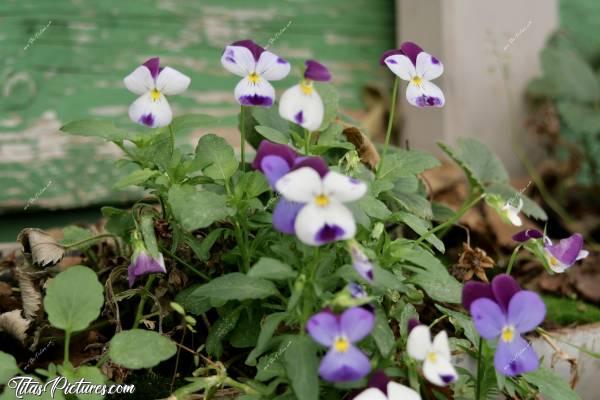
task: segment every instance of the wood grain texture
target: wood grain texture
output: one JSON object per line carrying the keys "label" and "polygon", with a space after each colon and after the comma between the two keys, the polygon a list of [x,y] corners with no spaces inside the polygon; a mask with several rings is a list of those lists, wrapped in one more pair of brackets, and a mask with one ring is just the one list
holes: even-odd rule
{"label": "wood grain texture", "polygon": [[[380,53],[394,45],[394,21],[393,2],[388,0],[266,0],[255,2],[240,0],[134,0],[1,0],[0,5],[0,186],[0,212],[27,207],[66,208],[110,202],[117,203],[136,195],[130,191],[113,191],[111,187],[121,173],[113,164],[118,151],[112,144],[60,134],[57,129],[67,121],[93,116],[114,118],[119,125],[136,129],[127,119],[127,108],[136,97],[124,89],[121,79],[149,57],[160,56],[163,64],[172,66],[192,77],[191,87],[185,94],[169,98],[176,115],[186,112],[208,113],[222,118],[219,128],[210,130],[223,135],[234,144],[238,141],[235,131],[236,116],[239,109],[233,97],[233,90],[238,78],[225,71],[219,63],[223,47],[234,40],[252,38],[293,63],[291,76],[275,84],[278,92],[295,83],[301,73],[304,59],[316,58],[331,68],[334,77],[333,84],[340,90],[343,109],[353,115],[362,109],[361,90],[366,83],[380,82],[390,76],[378,64]],[[195,132],[184,140],[191,142],[204,132]]]}

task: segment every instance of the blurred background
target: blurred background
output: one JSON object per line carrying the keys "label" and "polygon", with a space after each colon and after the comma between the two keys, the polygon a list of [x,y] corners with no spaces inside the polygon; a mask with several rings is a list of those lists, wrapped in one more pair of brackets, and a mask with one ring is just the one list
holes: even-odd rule
{"label": "blurred background", "polygon": [[[598,66],[600,62],[600,2],[594,0],[477,1],[407,0],[264,0],[259,2],[206,0],[192,1],[152,0],[121,1],[65,0],[1,0],[0,13],[0,242],[12,242],[20,229],[27,226],[46,227],[99,219],[99,205],[125,204],[138,196],[137,192],[112,190],[112,185],[123,172],[114,166],[120,150],[110,143],[60,134],[58,128],[67,121],[93,116],[113,119],[120,125],[137,129],[127,119],[127,108],[135,97],[124,88],[121,79],[149,57],[160,56],[164,65],[170,65],[192,77],[191,89],[171,101],[175,113],[200,112],[220,117],[220,124],[212,130],[238,145],[235,120],[239,109],[232,95],[237,79],[222,69],[219,59],[225,44],[249,37],[291,61],[295,68],[289,77],[275,85],[279,91],[296,82],[305,58],[316,58],[331,68],[344,112],[355,120],[376,141],[381,140],[387,121],[392,74],[378,63],[381,53],[406,40],[414,41],[442,60],[447,70],[438,82],[446,94],[447,106],[441,110],[421,110],[407,107],[402,93],[395,143],[436,152],[436,141],[452,142],[461,136],[473,136],[485,142],[499,154],[516,180],[530,173],[519,154],[524,155],[531,168],[545,167],[555,180],[566,179],[588,195],[599,181],[600,132]],[[193,132],[181,141],[192,143],[204,132]],[[557,187],[558,196],[570,196],[566,187]]]}

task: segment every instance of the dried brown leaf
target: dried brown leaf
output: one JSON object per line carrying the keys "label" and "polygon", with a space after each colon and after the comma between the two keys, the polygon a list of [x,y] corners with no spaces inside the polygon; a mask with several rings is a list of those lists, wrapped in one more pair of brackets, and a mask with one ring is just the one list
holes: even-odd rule
{"label": "dried brown leaf", "polygon": [[17,240],[22,244],[23,250],[23,254],[34,264],[42,266],[54,265],[61,260],[65,252],[65,248],[56,241],[53,237],[43,230],[35,228],[25,228],[18,235]]}
{"label": "dried brown leaf", "polygon": [[19,283],[19,287],[21,292],[21,297],[25,316],[29,319],[35,318],[40,307],[42,300],[41,294],[33,281],[29,272],[24,269],[19,270],[17,275]]}
{"label": "dried brown leaf", "polygon": [[5,332],[12,336],[18,340],[23,344],[27,336],[26,332],[29,327],[30,321],[24,318],[20,310],[17,309],[12,311],[0,314],[0,332]]}
{"label": "dried brown leaf", "polygon": [[375,170],[378,163],[379,163],[380,157],[372,141],[366,136],[356,127],[348,127],[343,130],[343,133],[346,137],[348,141],[354,145],[359,155],[361,162],[367,166],[372,170]]}

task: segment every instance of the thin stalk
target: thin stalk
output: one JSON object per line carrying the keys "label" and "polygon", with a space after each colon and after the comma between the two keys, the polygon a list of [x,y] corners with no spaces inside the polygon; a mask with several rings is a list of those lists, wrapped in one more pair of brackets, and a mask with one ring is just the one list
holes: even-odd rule
{"label": "thin stalk", "polygon": [[93,241],[106,237],[110,237],[114,238],[115,241],[118,240],[118,236],[108,233],[104,234],[102,234],[76,242],[66,246],[63,248],[68,249],[79,246],[82,244],[92,241]]}
{"label": "thin stalk", "polygon": [[164,252],[175,260],[189,269],[194,272],[201,277],[206,280],[210,280],[209,276],[198,270],[182,259],[167,249],[163,247],[161,247],[161,251]]}
{"label": "thin stalk", "polygon": [[513,251],[513,252],[510,258],[508,266],[506,272],[506,274],[510,275],[513,266],[515,261],[516,261],[516,257],[520,249],[522,248],[523,244],[519,244]]}
{"label": "thin stalk", "polygon": [[174,152],[175,148],[175,139],[174,134],[172,128],[172,124],[169,124],[169,128],[170,146],[170,150],[171,154]]}
{"label": "thin stalk", "polygon": [[156,277],[155,275],[150,275],[147,281],[141,296],[140,302],[138,306],[134,322],[132,329],[136,329],[139,325],[142,318],[145,304],[152,285]]}
{"label": "thin stalk", "polygon": [[390,113],[388,123],[386,135],[384,145],[383,151],[378,165],[376,173],[376,177],[378,177],[389,145],[393,124],[396,108],[397,94],[399,86],[400,78],[396,76],[394,83],[392,96]]}
{"label": "thin stalk", "polygon": [[70,347],[71,331],[66,329],[65,333],[64,344],[64,356],[63,363],[65,364],[69,362],[69,353]]}
{"label": "thin stalk", "polygon": [[482,361],[483,340],[480,336],[479,341],[478,350],[477,371],[477,377],[475,391],[475,400],[480,400],[481,392],[482,367],[481,369]]}
{"label": "thin stalk", "polygon": [[241,161],[242,169],[245,173],[245,145],[246,141],[245,134],[245,113],[246,107],[242,106],[241,104],[240,117],[240,132],[241,138],[240,143],[241,141],[240,150],[240,157]]}
{"label": "thin stalk", "polygon": [[311,133],[312,132],[307,129],[305,129],[305,154],[308,156],[310,153],[310,149]]}

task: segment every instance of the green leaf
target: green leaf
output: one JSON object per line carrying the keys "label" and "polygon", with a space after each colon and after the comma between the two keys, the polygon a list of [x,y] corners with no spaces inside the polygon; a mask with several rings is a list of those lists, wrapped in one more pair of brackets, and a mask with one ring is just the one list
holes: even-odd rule
{"label": "green leaf", "polygon": [[84,136],[97,137],[116,142],[120,142],[129,138],[128,132],[124,130],[115,127],[114,123],[110,120],[99,119],[95,118],[87,118],[84,119],[73,121],[61,127],[60,130],[66,133]]}
{"label": "green leaf", "polygon": [[248,172],[242,174],[240,179],[236,182],[234,192],[238,198],[242,198],[251,199],[257,197],[270,189],[269,185],[264,175],[256,171]]}
{"label": "green leaf", "polygon": [[287,144],[290,142],[290,138],[284,133],[276,129],[271,128],[266,126],[256,126],[255,129],[259,134],[270,141],[274,143],[283,144]]}
{"label": "green leaf", "polygon": [[567,381],[549,369],[542,367],[535,371],[521,375],[526,381],[538,387],[539,390],[544,399],[551,400],[581,400],[577,393],[571,389]]}
{"label": "green leaf", "polygon": [[319,380],[317,372],[319,362],[316,353],[316,344],[307,336],[293,336],[287,344],[288,348],[283,353],[284,366],[291,383],[292,388],[298,400],[318,400],[319,396]]}
{"label": "green leaf", "polygon": [[196,148],[196,160],[202,167],[204,175],[216,180],[226,180],[233,176],[238,167],[238,162],[235,156],[233,148],[221,137],[213,134],[209,134],[201,137]]}
{"label": "green leaf", "polygon": [[592,107],[584,104],[570,101],[559,101],[557,105],[560,117],[568,127],[577,132],[588,135],[595,135],[600,133],[600,113]]}
{"label": "green leaf", "polygon": [[224,316],[220,317],[217,321],[211,328],[206,341],[206,348],[208,353],[212,356],[219,358],[222,356],[223,350],[222,342],[227,335],[234,329],[239,318],[241,309],[239,307],[231,311]]}
{"label": "green leaf", "polygon": [[268,347],[268,344],[280,323],[283,321],[287,314],[283,312],[268,315],[262,324],[261,330],[255,348],[251,351],[246,360],[245,363],[250,366],[256,366],[256,359],[261,356]]}
{"label": "green leaf", "polygon": [[[70,384],[75,384],[82,379],[95,385],[102,385],[106,382],[106,378],[102,373],[97,367],[87,366],[80,366],[76,370],[64,369],[67,371],[64,375],[67,379]],[[104,395],[93,393],[82,393],[76,395],[78,399],[83,400],[100,400],[104,399]]]}
{"label": "green leaf", "polygon": [[206,312],[212,308],[211,302],[209,298],[205,296],[194,296],[193,291],[202,285],[193,285],[179,292],[176,296],[176,302],[183,306],[186,311],[191,314],[196,315],[200,315]]}
{"label": "green leaf", "polygon": [[135,223],[131,214],[129,211],[107,206],[101,208],[101,212],[103,217],[107,218],[107,222],[104,228],[109,232],[121,237],[127,237],[130,231],[135,228]]}
{"label": "green leaf", "polygon": [[371,333],[371,337],[372,336],[380,352],[384,358],[388,356],[394,347],[395,343],[395,339],[394,334],[391,329],[388,322],[385,313],[381,309],[377,309],[375,314],[376,318],[375,325]]}
{"label": "green leaf", "polygon": [[[94,237],[93,233],[89,230],[76,226],[68,226],[63,229],[63,239],[59,242],[65,246],[69,246],[76,243]],[[91,241],[70,249],[78,249],[83,251],[87,249],[95,243]]]}
{"label": "green leaf", "polygon": [[248,273],[248,277],[262,278],[272,280],[283,280],[295,278],[297,274],[290,266],[276,259],[265,257],[261,257],[257,263],[252,267]]}
{"label": "green leaf", "polygon": [[324,114],[322,123],[318,130],[324,130],[329,125],[336,119],[338,115],[338,111],[339,95],[336,89],[330,84],[320,83],[315,86],[323,102],[324,108]]}
{"label": "green leaf", "polygon": [[414,214],[421,218],[427,219],[431,219],[433,215],[431,204],[423,195],[416,193],[394,192],[389,196],[394,200],[402,207],[409,212]]}
{"label": "green leaf", "polygon": [[129,186],[140,186],[148,180],[154,176],[159,175],[157,171],[145,168],[136,170],[125,176],[121,178],[115,183],[114,188],[117,189],[122,189]]}
{"label": "green leaf", "polygon": [[[410,227],[414,231],[418,234],[422,236],[431,228],[431,224],[424,220],[412,214],[404,212],[398,212],[394,214],[401,221]],[[445,251],[445,247],[442,241],[433,234],[427,236],[425,240],[432,244],[436,249],[442,253],[446,252]]]}
{"label": "green leaf", "polygon": [[144,243],[149,253],[153,258],[158,259],[160,254],[156,238],[154,226],[154,220],[152,214],[146,213],[142,215],[140,223],[140,228],[143,238]]}
{"label": "green leaf", "polygon": [[388,218],[391,214],[391,212],[385,204],[368,193],[366,196],[364,196],[357,202],[359,207],[369,216],[380,220],[384,220]]}
{"label": "green leaf", "polygon": [[191,294],[193,296],[207,297],[213,300],[220,300],[224,301],[235,300],[243,301],[249,299],[259,299],[268,297],[273,295],[277,295],[277,290],[271,281],[266,280],[245,275],[244,273],[235,272],[218,277],[207,283],[196,288]]}
{"label": "green leaf", "polygon": [[175,343],[168,338],[156,332],[139,329],[133,329],[117,333],[110,341],[109,352],[110,359],[115,363],[126,368],[135,369],[151,368],[168,359],[175,355],[177,349]]}
{"label": "green leaf", "polygon": [[202,261],[207,261],[210,256],[210,251],[215,242],[220,238],[224,231],[224,228],[212,229],[209,234],[200,242],[193,236],[185,236],[184,240],[198,258]]}
{"label": "green leaf", "polygon": [[408,289],[406,285],[400,277],[393,273],[387,270],[376,265],[373,265],[373,272],[374,278],[373,285],[380,288],[387,289],[395,290],[404,294]]}
{"label": "green leaf", "polygon": [[473,345],[477,345],[479,340],[479,336],[474,326],[471,318],[467,315],[444,307],[437,304],[434,305],[438,308],[441,312],[445,314],[450,318],[450,322],[457,328],[463,331],[465,336]]}
{"label": "green leaf", "polygon": [[205,190],[198,191],[195,187],[188,185],[173,185],[169,191],[168,196],[168,202],[175,217],[184,228],[189,231],[207,227],[218,221],[235,214],[235,210],[227,206],[227,197]]}
{"label": "green leaf", "polygon": [[484,144],[472,138],[458,138],[458,148],[453,148],[443,143],[438,144],[465,172],[469,178],[472,184],[483,189],[487,185],[493,183],[506,183],[508,180],[508,174],[499,158]]}
{"label": "green leaf", "polygon": [[205,128],[206,127],[215,125],[219,120],[213,116],[202,114],[186,114],[175,117],[172,121],[171,124],[174,134],[179,134],[189,129]]}
{"label": "green leaf", "polygon": [[438,160],[430,154],[421,151],[397,149],[395,153],[386,154],[383,163],[380,168],[379,179],[394,181],[398,178],[419,174],[428,169],[433,168],[441,164]]}
{"label": "green leaf", "polygon": [[408,280],[424,289],[433,300],[450,303],[461,303],[462,286],[454,277],[449,274],[445,266],[435,257],[431,253],[419,248],[408,253],[403,259],[414,264],[419,267],[403,266],[416,273]]}
{"label": "green leaf", "polygon": [[48,285],[46,297],[44,299],[44,307],[48,315],[49,320],[52,326],[70,332],[75,332],[83,330],[98,317],[104,301],[103,288],[93,270],[84,266],[73,266],[57,275]]}
{"label": "green leaf", "polygon": [[13,377],[19,373],[19,369],[16,362],[16,359],[11,355],[0,351],[0,385],[4,385]]}

